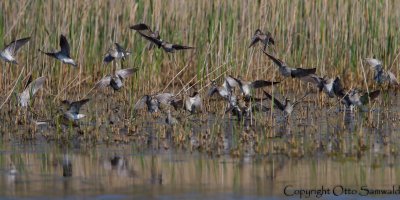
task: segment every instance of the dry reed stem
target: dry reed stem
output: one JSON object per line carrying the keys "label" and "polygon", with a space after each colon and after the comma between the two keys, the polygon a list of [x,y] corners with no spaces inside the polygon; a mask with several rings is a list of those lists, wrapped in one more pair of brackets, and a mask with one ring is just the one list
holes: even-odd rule
{"label": "dry reed stem", "polygon": [[[4,105],[9,99],[14,91],[17,85],[18,81],[17,80],[14,86],[11,90],[10,92],[3,103],[0,105],[0,111],[1,109]],[[17,79],[18,80],[20,79],[25,69],[25,68],[24,66],[20,73]]]}

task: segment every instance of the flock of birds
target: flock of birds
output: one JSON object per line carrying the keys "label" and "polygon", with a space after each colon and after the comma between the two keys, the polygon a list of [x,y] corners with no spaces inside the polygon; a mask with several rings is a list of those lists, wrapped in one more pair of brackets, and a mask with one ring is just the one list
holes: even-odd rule
{"label": "flock of birds", "polygon": [[[240,119],[250,116],[252,112],[256,110],[267,111],[271,109],[261,102],[267,99],[272,100],[272,105],[284,112],[285,117],[290,116],[294,109],[308,94],[307,93],[296,101],[292,103],[287,97],[284,101],[280,101],[264,90],[264,98],[258,98],[253,96],[253,90],[278,84],[280,82],[263,80],[248,81],[227,75],[220,87],[214,80],[208,92],[209,97],[217,94],[227,102],[227,107],[226,112],[230,112],[235,115]],[[328,97],[333,98],[337,97],[346,107],[359,106],[364,105],[379,96],[380,90],[369,92],[362,92],[358,89],[344,90],[339,77],[333,78],[321,77],[316,74],[316,68],[309,68],[311,69],[290,67],[286,63],[267,51],[268,46],[276,44],[270,32],[263,33],[261,30],[257,29],[254,34],[250,43],[249,48],[261,42],[263,46],[262,51],[278,68],[279,72],[283,77],[297,79],[316,86],[321,91],[327,94]],[[171,106],[176,109],[183,108],[191,113],[202,112],[203,108],[202,99],[199,92],[195,92],[191,95],[187,95],[183,98],[180,98],[176,95],[172,93],[160,93],[142,96],[134,106],[134,110],[146,109],[152,113],[161,111],[161,105]],[[159,31],[153,31],[145,24],[141,23],[129,27],[136,31],[145,39],[150,41],[149,46],[151,48],[155,46],[169,53],[181,50],[194,49],[195,47],[181,45],[167,42],[160,38]],[[123,86],[124,79],[130,77],[137,71],[134,67],[125,69],[116,70],[114,74],[107,75],[100,80],[95,84],[94,88],[104,88],[109,86],[116,91],[120,90]],[[387,82],[389,86],[399,87],[399,83],[395,76],[392,72],[384,70],[381,61],[374,58],[368,58],[364,60],[375,70],[374,80],[379,84]],[[47,77],[40,77],[35,80],[30,76],[22,93],[18,94],[18,99],[20,107],[28,107],[32,98],[39,89],[43,87]],[[66,64],[76,67],[77,63],[71,57],[69,44],[65,36],[61,35],[59,44],[61,49],[57,52],[48,52],[38,49],[42,53],[56,59]],[[90,100],[88,99],[81,100],[72,102],[67,100],[61,102],[67,107],[63,114],[64,118],[72,122],[74,122],[86,116],[79,112],[80,108]],[[5,61],[14,64],[18,64],[15,57],[19,49],[31,39],[29,37],[13,41],[0,52],[0,57]],[[115,42],[115,48],[110,48],[104,58],[104,63],[108,63],[118,59],[124,61],[131,53]],[[176,119],[172,117],[169,108],[167,112],[166,122],[171,125],[176,123]]]}

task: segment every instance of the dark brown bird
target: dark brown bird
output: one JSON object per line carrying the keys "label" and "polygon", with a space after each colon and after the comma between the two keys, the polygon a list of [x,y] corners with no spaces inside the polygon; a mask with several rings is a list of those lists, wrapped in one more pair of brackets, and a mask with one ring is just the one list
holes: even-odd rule
{"label": "dark brown bird", "polygon": [[263,52],[279,67],[279,71],[281,74],[282,75],[286,77],[299,78],[306,76],[310,74],[315,74],[316,70],[316,68],[307,69],[301,68],[294,68],[288,67],[286,63],[279,59],[264,51]]}
{"label": "dark brown bird", "polygon": [[146,24],[140,23],[142,24],[137,24],[130,27],[132,29],[137,31],[141,36],[157,45],[158,48],[162,47],[166,52],[172,53],[178,50],[194,49],[195,47],[186,46],[170,43],[162,40],[159,35],[158,32],[153,32]]}
{"label": "dark brown bird", "polygon": [[261,42],[265,45],[264,46],[263,50],[265,51],[268,46],[272,44],[273,46],[275,43],[275,42],[273,38],[271,33],[268,31],[265,33],[264,33],[259,29],[257,29],[254,34],[252,38],[251,45],[250,43],[249,48],[255,45],[256,43]]}

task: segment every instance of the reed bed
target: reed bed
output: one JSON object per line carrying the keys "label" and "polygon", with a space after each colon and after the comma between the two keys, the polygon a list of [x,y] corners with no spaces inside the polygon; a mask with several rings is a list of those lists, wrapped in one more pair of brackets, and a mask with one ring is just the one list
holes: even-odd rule
{"label": "reed bed", "polygon": [[[316,67],[318,75],[331,77],[340,76],[347,88],[361,87],[365,88],[361,58],[376,56],[398,76],[400,61],[395,57],[399,54],[400,4],[396,1],[347,1],[343,0],[323,1],[189,1],[182,0],[164,1],[159,0],[83,1],[33,1],[27,0],[15,1],[8,0],[0,2],[0,43],[6,44],[14,39],[31,36],[31,40],[18,54],[19,66],[2,63],[0,85],[2,103],[16,84],[15,93],[22,90],[22,81],[30,72],[35,77],[44,76],[48,78],[43,91],[39,93],[37,103],[50,109],[38,109],[39,114],[46,117],[51,117],[48,111],[55,111],[60,99],[79,99],[87,96],[95,99],[98,91],[89,92],[96,81],[117,68],[136,66],[139,70],[133,78],[128,79],[122,92],[100,91],[121,104],[133,105],[141,95],[166,90],[178,93],[183,85],[192,86],[199,90],[205,88],[211,81],[226,74],[242,77],[249,80],[261,79],[274,80],[284,80],[277,72],[273,63],[257,48],[247,48],[254,31],[258,28],[272,33],[276,41],[274,49],[276,55],[291,65],[301,67]],[[148,24],[155,30],[160,30],[162,36],[165,40],[196,47],[196,50],[168,54],[159,49],[148,50],[144,47],[149,43],[128,27],[141,22]],[[72,57],[78,61],[78,68],[72,68],[39,53],[37,49],[52,50],[58,49],[58,39],[60,34],[65,34],[70,43]],[[103,56],[116,41],[133,53],[122,67],[120,62],[114,62],[108,65],[102,63]],[[276,87],[284,96],[287,91],[303,91],[308,86],[295,80],[285,80]],[[369,87],[376,87],[372,82],[372,71],[364,67]],[[16,98],[12,98],[8,103],[9,108],[17,105]],[[95,101],[91,106],[91,111],[96,111]],[[130,108],[125,106],[126,113],[132,113]],[[183,70],[175,79],[171,79]]]}

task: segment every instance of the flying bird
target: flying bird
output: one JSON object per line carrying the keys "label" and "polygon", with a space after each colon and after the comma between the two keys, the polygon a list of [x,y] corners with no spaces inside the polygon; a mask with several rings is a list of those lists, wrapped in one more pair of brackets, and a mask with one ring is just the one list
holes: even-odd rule
{"label": "flying bird", "polygon": [[162,47],[166,52],[171,53],[175,52],[177,50],[184,50],[189,49],[193,49],[196,47],[187,46],[176,44],[171,43],[164,41],[160,38],[158,34],[156,34],[153,32],[151,30],[146,24],[138,24],[130,27],[132,29],[137,31],[141,36],[157,45],[158,48]]}
{"label": "flying bird", "polygon": [[362,93],[362,92],[356,89],[353,89],[349,91],[346,98],[344,98],[342,102],[347,106],[351,106],[352,105],[357,106],[361,106],[366,105],[371,101],[375,100],[380,94],[380,90],[376,90],[368,93],[369,92],[366,92]]}
{"label": "flying bird", "polygon": [[104,88],[108,86],[109,86],[115,90],[113,91],[117,91],[120,90],[123,86],[123,80],[133,75],[137,70],[136,68],[127,68],[129,69],[125,69],[117,70],[112,76],[111,74],[107,75],[95,84],[95,88]]}
{"label": "flying bird", "polygon": [[303,68],[294,68],[288,67],[286,63],[279,59],[264,51],[263,51],[279,68],[279,72],[285,77],[300,78],[306,76],[310,74],[315,74],[316,70],[316,68],[305,69]]}
{"label": "flying bird", "polygon": [[247,100],[249,100],[251,97],[251,92],[253,89],[262,88],[268,86],[274,85],[279,83],[281,82],[275,82],[271,81],[261,80],[252,81],[252,82],[239,79],[240,78],[234,78],[230,76],[227,76],[232,79],[236,82],[229,81],[232,83],[229,85],[234,86],[238,86]]}
{"label": "flying bird", "polygon": [[80,108],[90,100],[88,99],[84,99],[78,101],[72,102],[68,100],[63,100],[62,103],[64,105],[67,107],[67,110],[65,111],[63,116],[67,119],[71,121],[79,120],[80,119],[85,117],[87,115],[81,114],[79,112]]}
{"label": "flying bird", "polygon": [[7,45],[6,45],[2,51],[0,51],[0,58],[2,58],[5,62],[9,62],[13,64],[18,64],[15,57],[19,49],[30,40],[30,37],[26,37],[28,38],[25,38],[13,41]]}
{"label": "flying bird", "polygon": [[106,53],[104,60],[103,58],[103,62],[107,64],[107,63],[111,62],[115,59],[122,59],[124,61],[127,56],[131,54],[131,52],[125,50],[125,48],[124,48],[117,43],[114,43],[115,47],[116,48],[111,48],[109,49],[107,55]]}
{"label": "flying bird", "polygon": [[[129,28],[135,30],[146,39],[150,41],[148,48],[148,49],[152,49],[153,48],[155,44],[150,40],[145,37],[146,36],[150,37],[155,39],[160,40],[160,36],[158,31],[153,31],[145,24],[141,23],[132,26]],[[144,34],[145,36],[143,36]]]}
{"label": "flying bird", "polygon": [[147,107],[147,108],[150,113],[159,112],[161,103],[162,104],[165,105],[169,105],[174,106],[174,104],[177,100],[175,99],[175,95],[171,93],[157,93],[159,94],[150,95],[146,95],[142,96],[134,106],[134,110],[138,110]]}
{"label": "flying bird", "polygon": [[372,58],[368,58],[364,59],[366,63],[370,65],[374,70],[374,80],[379,84],[381,84],[388,81],[389,85],[394,85],[398,86],[399,84],[399,83],[395,75],[391,72],[383,69],[382,62],[379,60]]}
{"label": "flying bird", "polygon": [[310,74],[302,77],[300,77],[300,80],[313,84],[318,88],[320,92],[322,91],[327,94],[330,98],[334,98],[335,96],[335,92],[334,94],[333,87],[334,79],[332,78],[320,77],[314,74]]}
{"label": "flying bird", "polygon": [[36,94],[38,90],[42,88],[46,80],[46,77],[40,77],[33,81],[32,80],[32,76],[30,75],[29,79],[25,87],[23,92],[19,94],[19,103],[21,107],[26,107],[28,106],[31,99]]}
{"label": "flying bird", "polygon": [[333,84],[333,90],[336,96],[340,98],[341,98],[341,102],[347,107],[354,106],[360,106],[368,104],[371,101],[377,98],[380,94],[380,90],[376,90],[368,93],[368,92],[363,93],[357,89],[353,89],[347,92],[344,91],[342,84],[339,78],[340,77],[336,77]]}
{"label": "flying bird", "polygon": [[228,99],[230,99],[232,95],[232,91],[234,87],[239,87],[239,82],[232,77],[230,76],[226,76],[222,86],[217,86],[217,85],[215,81],[212,82],[211,87],[208,92],[208,97],[212,96],[217,93],[223,98],[229,101],[231,101]]}
{"label": "flying bird", "polygon": [[185,101],[185,109],[191,113],[192,114],[196,112],[197,111],[202,111],[203,109],[202,100],[199,93],[198,92],[194,92],[191,96],[187,97]]}
{"label": "flying bird", "polygon": [[333,89],[334,93],[337,97],[342,98],[346,95],[346,92],[345,92],[340,79],[339,77],[336,77],[333,83]]}
{"label": "flying bird", "polygon": [[64,35],[60,35],[60,43],[59,43],[61,50],[57,52],[45,52],[39,49],[39,51],[49,56],[59,60],[64,63],[67,64],[71,65],[75,67],[77,66],[76,62],[71,58],[70,53],[70,47],[68,42],[65,36]]}
{"label": "flying bird", "polygon": [[270,95],[270,94],[265,91],[264,92],[265,96],[271,100],[272,102],[273,100],[273,105],[277,107],[280,110],[284,112],[286,116],[290,116],[293,111],[296,105],[302,101],[308,94],[307,92],[303,97],[302,97],[298,100],[293,103],[287,98],[285,98],[285,100],[283,103],[278,100]]}
{"label": "flying bird", "polygon": [[251,45],[250,43],[249,48],[255,45],[256,43],[261,42],[265,45],[264,46],[263,50],[265,51],[268,46],[272,44],[273,46],[275,43],[275,42],[273,38],[271,33],[268,31],[265,33],[264,33],[259,29],[257,29],[254,34],[252,38]]}

